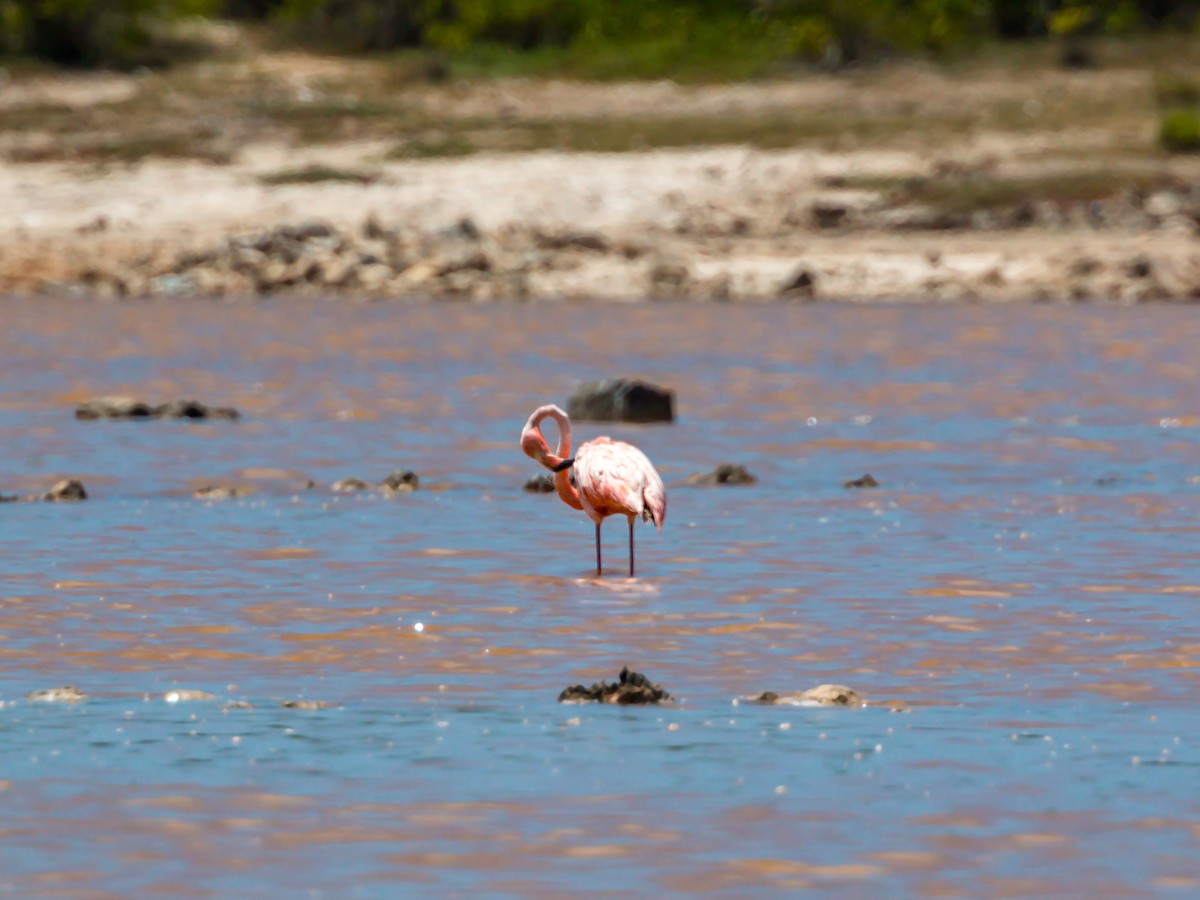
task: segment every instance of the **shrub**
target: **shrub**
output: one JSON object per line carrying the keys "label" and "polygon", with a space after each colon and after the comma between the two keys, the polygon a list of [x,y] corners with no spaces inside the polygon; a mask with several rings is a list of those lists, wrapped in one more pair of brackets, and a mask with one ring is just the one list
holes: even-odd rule
{"label": "shrub", "polygon": [[62,65],[128,67],[165,61],[161,47],[156,47],[155,27],[170,18],[212,12],[216,7],[216,0],[0,0],[0,50],[33,56]]}
{"label": "shrub", "polygon": [[1196,109],[1186,109],[1178,108],[1165,111],[1161,116],[1159,139],[1164,149],[1172,153],[1200,152],[1200,112]]}

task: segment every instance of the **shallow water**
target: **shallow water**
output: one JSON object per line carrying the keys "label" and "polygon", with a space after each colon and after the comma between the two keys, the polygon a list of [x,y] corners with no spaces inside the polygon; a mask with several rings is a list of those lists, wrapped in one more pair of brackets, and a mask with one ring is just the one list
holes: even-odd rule
{"label": "shallow water", "polygon": [[[512,307],[205,303],[104,305],[0,302],[0,492],[30,494],[72,474],[92,493],[86,504],[12,503],[0,507],[0,891],[23,896],[126,895],[540,895],[704,890],[742,897],[807,886],[850,895],[1191,894],[1200,886],[1200,720],[1194,702],[1200,663],[1199,321],[1190,309],[615,306]],[[553,497],[520,490],[535,468],[515,446],[527,413],[585,379],[628,372],[676,388],[680,417],[674,426],[578,425],[579,438],[607,433],[639,443],[669,483],[666,530],[638,527],[639,579],[625,580],[624,522],[606,524],[606,576],[592,577],[592,525]],[[75,402],[113,392],[159,401],[185,395],[243,410],[240,423],[76,422]],[[669,688],[680,703],[659,709],[556,705],[562,686],[612,677],[626,663]],[[850,684],[870,701],[862,710],[733,705],[736,695],[803,689],[826,681]],[[374,480],[403,467],[420,473],[423,489],[409,496],[333,495],[327,485],[346,474]],[[760,476],[753,487],[699,488],[671,484],[728,460]],[[90,696],[76,705],[26,703],[26,691],[75,683]],[[190,491],[210,482],[251,488],[245,499],[204,503]],[[164,703],[174,688],[210,690],[218,701]],[[882,482],[874,491],[841,487],[866,471]],[[280,707],[292,698],[330,702],[318,712]]]}

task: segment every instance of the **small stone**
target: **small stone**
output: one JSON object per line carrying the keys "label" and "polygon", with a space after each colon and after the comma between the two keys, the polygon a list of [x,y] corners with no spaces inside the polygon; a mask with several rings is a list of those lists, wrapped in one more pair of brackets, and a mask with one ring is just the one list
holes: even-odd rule
{"label": "small stone", "polygon": [[671,422],[674,418],[674,392],[640,380],[616,378],[586,383],[577,388],[568,400],[568,414],[572,419],[596,421],[619,421],[640,423],[659,422]]}
{"label": "small stone", "polygon": [[371,489],[371,485],[364,480],[354,477],[348,477],[337,480],[331,485],[331,489],[335,492],[344,493],[354,492]]}
{"label": "small stone", "polygon": [[164,404],[158,411],[158,415],[167,418],[208,419],[236,420],[241,416],[236,409],[225,407],[213,407],[196,400],[176,400]]}
{"label": "small stone", "polygon": [[419,488],[419,478],[413,471],[397,471],[386,477],[379,485],[386,493],[411,493]]}
{"label": "small stone", "polygon": [[757,483],[758,479],[743,466],[729,463],[723,463],[710,472],[694,474],[686,479],[687,484],[700,486],[723,485],[748,485]]}
{"label": "small stone", "polygon": [[835,228],[845,223],[849,212],[848,208],[843,204],[826,201],[817,201],[811,206],[809,211],[812,224],[819,229],[826,229]]}
{"label": "small stone", "polygon": [[207,485],[196,489],[193,493],[193,498],[212,501],[233,499],[243,495],[243,491],[238,488],[230,486]]}
{"label": "small stone", "polygon": [[82,402],[76,407],[75,418],[83,420],[112,419],[149,418],[158,414],[156,408],[142,401],[126,396],[107,396]]}
{"label": "small stone", "polygon": [[164,701],[170,703],[201,701],[211,701],[216,699],[216,696],[207,692],[199,690],[180,689],[166,692],[163,696]]}
{"label": "small stone", "polygon": [[846,488],[871,488],[878,487],[879,483],[869,472],[858,478],[844,482],[843,486]]}
{"label": "small stone", "polygon": [[772,691],[764,691],[758,694],[738,698],[735,703],[742,703],[764,705],[836,706],[862,706],[863,702],[860,696],[852,689],[842,685],[830,684],[824,684],[798,693],[782,695]]}
{"label": "small stone", "polygon": [[786,297],[812,298],[816,296],[817,275],[806,266],[800,266],[780,285],[780,294]]}
{"label": "small stone", "polygon": [[27,701],[32,703],[45,702],[58,702],[73,703],[86,699],[87,695],[72,685],[32,691],[26,695]]}
{"label": "small stone", "polygon": [[556,489],[553,477],[546,474],[531,477],[523,486],[524,491],[532,493],[553,493]]}
{"label": "small stone", "polygon": [[227,710],[232,709],[254,709],[253,704],[247,701],[241,700],[237,700],[233,701],[230,701],[223,705],[223,709]]}
{"label": "small stone", "polygon": [[73,502],[86,500],[88,495],[81,481],[77,479],[63,479],[53,485],[43,497],[44,500],[54,502]]}
{"label": "small stone", "polygon": [[317,710],[329,708],[333,705],[327,701],[305,700],[291,700],[280,703],[283,708],[303,710]]}

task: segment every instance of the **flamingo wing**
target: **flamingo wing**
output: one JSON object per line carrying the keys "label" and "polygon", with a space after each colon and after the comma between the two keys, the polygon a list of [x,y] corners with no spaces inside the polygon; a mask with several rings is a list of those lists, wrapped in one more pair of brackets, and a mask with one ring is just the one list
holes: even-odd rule
{"label": "flamingo wing", "polygon": [[576,455],[574,469],[579,493],[585,504],[602,517],[611,514],[620,514],[649,517],[661,529],[666,509],[665,491],[661,478],[645,454],[630,444],[605,438],[598,438],[581,446]]}

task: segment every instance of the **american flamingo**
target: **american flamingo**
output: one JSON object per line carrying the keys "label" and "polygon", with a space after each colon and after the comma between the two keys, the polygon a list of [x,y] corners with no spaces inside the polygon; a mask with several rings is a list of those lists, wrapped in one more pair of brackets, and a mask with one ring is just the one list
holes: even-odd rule
{"label": "american flamingo", "polygon": [[[629,521],[629,575],[634,578],[634,519],[639,517],[652,522],[661,530],[666,514],[666,497],[662,479],[644,453],[630,444],[605,437],[599,437],[580,446],[571,459],[571,425],[567,414],[556,405],[544,405],[535,410],[524,426],[520,441],[521,451],[554,473],[555,489],[561,499],[571,507],[584,511],[595,524],[596,558],[597,575],[601,575],[601,523],[608,515],[623,514]],[[555,453],[551,453],[539,423],[548,418],[553,419],[559,430],[559,443]]]}

